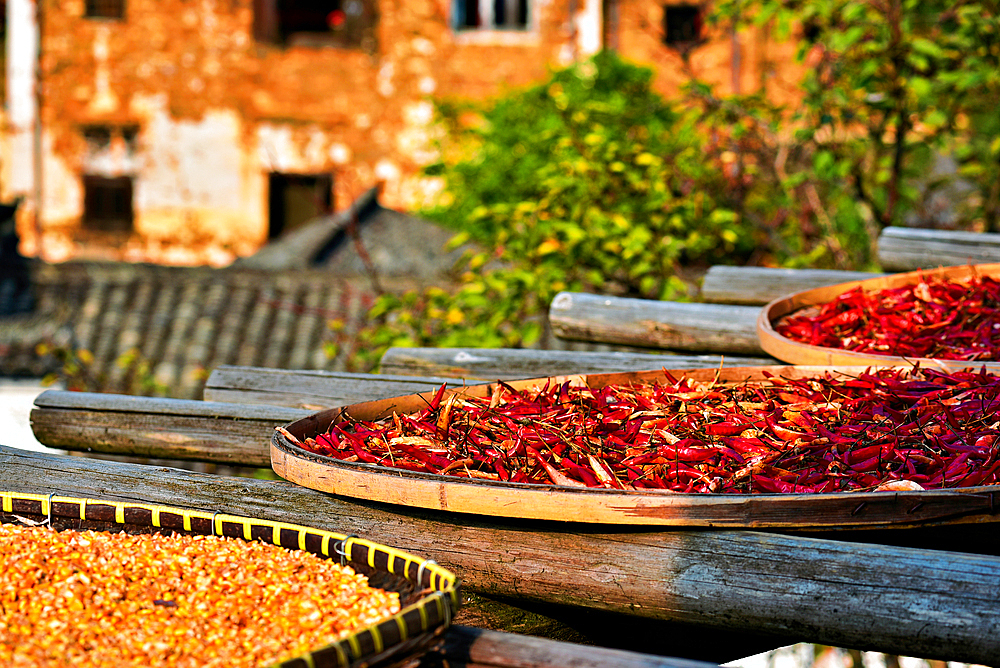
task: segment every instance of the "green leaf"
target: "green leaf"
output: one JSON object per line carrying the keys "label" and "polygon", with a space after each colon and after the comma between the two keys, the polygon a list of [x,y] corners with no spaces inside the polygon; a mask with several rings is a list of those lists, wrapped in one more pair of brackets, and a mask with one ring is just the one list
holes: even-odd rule
{"label": "green leaf", "polygon": [[933,128],[937,128],[945,126],[948,121],[948,115],[943,111],[938,109],[934,109],[927,114],[923,119],[924,124]]}
{"label": "green leaf", "polygon": [[831,171],[835,162],[834,154],[827,150],[817,151],[813,162],[814,168],[819,175]]}
{"label": "green leaf", "polygon": [[918,98],[929,98],[933,90],[933,84],[929,79],[922,77],[911,77],[907,82],[910,89]]}
{"label": "green leaf", "polygon": [[917,52],[934,59],[940,59],[945,57],[944,50],[935,42],[927,38],[918,36],[913,38],[911,42],[912,48]]}

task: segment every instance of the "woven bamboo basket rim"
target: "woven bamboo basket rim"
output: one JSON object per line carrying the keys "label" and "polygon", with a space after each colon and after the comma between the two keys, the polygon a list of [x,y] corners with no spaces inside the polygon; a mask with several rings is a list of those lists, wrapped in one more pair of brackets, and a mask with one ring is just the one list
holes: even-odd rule
{"label": "woven bamboo basket rim", "polygon": [[[272,468],[281,477],[299,485],[340,496],[418,508],[506,518],[604,524],[771,529],[911,528],[939,524],[968,524],[1000,521],[1000,485],[911,491],[851,492],[790,494],[775,493],[733,494],[677,493],[663,490],[621,490],[496,481],[411,471],[365,463],[344,461],[307,451],[276,428],[270,443]],[[324,410],[286,425],[283,429],[299,441],[327,430],[332,423],[343,419],[376,420],[396,412],[407,413],[425,408],[434,391]],[[788,378],[807,378],[822,373],[858,374],[873,366],[775,366],[710,369],[669,370],[670,376],[723,383],[739,383],[767,378],[767,374]],[[665,379],[665,370],[549,377],[503,383],[516,389],[538,389],[549,383],[575,380],[596,388],[611,384],[647,383]],[[457,393],[478,397],[491,395],[495,383],[446,390],[444,397]]]}
{"label": "woven bamboo basket rim", "polygon": [[1000,361],[973,362],[932,358],[914,358],[859,352],[813,345],[793,340],[778,333],[774,327],[776,323],[805,309],[828,303],[846,292],[859,288],[869,293],[917,284],[921,279],[962,280],[977,275],[1000,279],[1000,263],[952,266],[894,274],[815,288],[776,298],[763,307],[759,314],[756,325],[759,341],[764,351],[777,359],[790,364],[809,365],[919,365],[926,368],[939,368],[945,370],[955,370],[965,368],[985,368],[992,372],[1000,371]]}
{"label": "woven bamboo basket rim", "polygon": [[412,659],[423,651],[449,627],[460,604],[460,582],[455,574],[433,561],[362,538],[302,525],[164,505],[0,490],[0,521],[11,522],[24,518],[39,518],[32,523],[56,527],[57,522],[66,529],[89,528],[86,524],[117,527],[125,530],[150,529],[198,535],[209,535],[260,541],[293,550],[303,550],[327,559],[336,559],[368,577],[373,586],[400,593],[401,610],[377,623],[358,630],[334,642],[273,664],[271,668],[289,668],[306,665],[322,668],[359,668]]}

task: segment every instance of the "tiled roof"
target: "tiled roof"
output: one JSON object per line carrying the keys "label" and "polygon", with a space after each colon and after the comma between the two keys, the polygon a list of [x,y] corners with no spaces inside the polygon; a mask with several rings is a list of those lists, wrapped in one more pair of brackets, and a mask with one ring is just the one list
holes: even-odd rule
{"label": "tiled roof", "polygon": [[228,364],[305,369],[343,370],[344,359],[328,357],[324,346],[336,336],[327,323],[340,319],[351,333],[360,326],[375,295],[364,279],[339,277],[321,269],[273,271],[229,268],[225,269],[167,267],[124,264],[68,263],[57,265],[36,265],[32,272],[35,306],[33,313],[0,319],[0,376],[41,376],[62,365],[53,356],[37,354],[38,343],[72,351],[86,350],[94,357],[88,367],[101,391],[139,394],[128,369],[120,368],[118,361],[135,350],[138,360],[149,363],[149,377],[170,389],[170,396],[199,399],[206,373],[218,365]]}
{"label": "tiled roof", "polygon": [[[377,294],[365,277],[337,275],[326,269],[266,270],[231,268],[216,269],[109,263],[74,263],[34,265],[31,273],[35,310],[29,314],[0,317],[0,376],[38,378],[60,369],[63,363],[51,354],[38,354],[39,343],[62,351],[87,351],[93,358],[85,363],[90,382],[86,390],[130,394],[154,394],[158,391],[139,382],[150,378],[174,398],[200,399],[207,374],[220,364],[310,370],[345,371],[348,346],[341,346],[336,357],[327,353],[327,343],[348,340],[365,324],[367,313]],[[604,350],[609,346],[557,340],[549,331],[536,346],[549,349]],[[383,277],[382,288],[395,291],[414,286],[413,282]],[[125,369],[120,363],[135,352],[133,366]],[[137,364],[148,364],[148,370],[137,372]],[[336,331],[330,328],[331,320],[340,323]]]}

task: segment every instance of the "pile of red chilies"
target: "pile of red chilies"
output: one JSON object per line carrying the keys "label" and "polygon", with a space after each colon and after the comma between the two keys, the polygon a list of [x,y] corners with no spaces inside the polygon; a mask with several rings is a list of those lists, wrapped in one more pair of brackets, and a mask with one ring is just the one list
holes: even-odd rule
{"label": "pile of red chilies", "polygon": [[845,292],[832,301],[821,306],[815,314],[791,316],[774,327],[777,333],[794,341],[824,347],[874,354],[891,355],[910,358],[933,358],[949,360],[982,361],[1000,360],[1000,282],[977,274],[968,281],[922,280],[915,285],[867,293],[858,288]]}
{"label": "pile of red chilies", "polygon": [[917,368],[869,370],[855,377],[820,376],[803,380],[775,378],[733,385],[693,383],[684,377],[650,385],[610,385],[596,390],[563,382],[538,391],[518,391],[498,382],[492,395],[481,399],[446,395],[444,386],[422,411],[374,422],[345,420],[301,445],[316,453],[343,460],[432,473],[504,481],[625,489],[661,489],[690,493],[810,493],[883,489],[926,489],[997,484],[1000,473],[1000,378],[982,371],[949,372]]}

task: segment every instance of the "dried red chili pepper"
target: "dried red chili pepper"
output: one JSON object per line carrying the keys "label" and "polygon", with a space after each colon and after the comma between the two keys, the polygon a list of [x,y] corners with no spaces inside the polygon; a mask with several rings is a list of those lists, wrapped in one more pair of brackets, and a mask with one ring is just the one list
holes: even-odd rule
{"label": "dried red chili pepper", "polygon": [[761,382],[727,385],[701,385],[682,377],[647,385],[611,385],[596,389],[560,383],[536,392],[519,392],[500,382],[488,398],[437,394],[424,411],[377,422],[343,422],[301,445],[323,456],[419,471],[511,481],[625,489],[642,488],[721,493],[808,493],[872,489],[888,482],[912,481],[926,488],[999,484],[1000,476],[1000,420],[992,417],[1000,406],[1000,377],[983,372],[898,369],[869,370],[852,378],[827,375],[797,380],[769,377]]}
{"label": "dried red chili pepper", "polygon": [[787,317],[773,326],[777,333],[791,340],[812,345],[870,354],[890,355],[911,358],[930,358],[971,361],[1000,360],[1000,282],[974,273],[968,280],[954,281],[937,278],[923,278],[913,285],[867,292],[858,287],[807,313]]}

